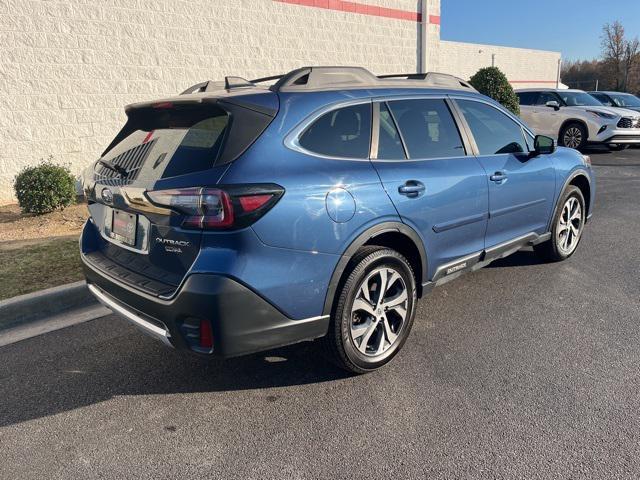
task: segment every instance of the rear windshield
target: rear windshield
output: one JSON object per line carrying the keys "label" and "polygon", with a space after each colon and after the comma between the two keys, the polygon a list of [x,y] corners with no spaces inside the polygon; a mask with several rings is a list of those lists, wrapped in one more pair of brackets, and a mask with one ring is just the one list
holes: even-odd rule
{"label": "rear windshield", "polygon": [[[208,106],[207,108],[192,108],[148,109],[132,114],[127,124],[102,159],[126,169],[128,173],[127,178],[129,182],[136,180],[155,180],[205,170],[212,167],[221,151],[229,121],[229,116],[227,112],[217,107]],[[97,170],[100,176],[110,178],[121,176],[99,163]]]}

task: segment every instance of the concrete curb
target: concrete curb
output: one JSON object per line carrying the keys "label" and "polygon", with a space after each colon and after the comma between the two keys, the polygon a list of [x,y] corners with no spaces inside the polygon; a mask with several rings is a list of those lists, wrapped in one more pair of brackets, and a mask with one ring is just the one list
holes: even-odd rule
{"label": "concrete curb", "polygon": [[1,347],[40,335],[103,317],[113,313],[107,308],[98,303],[87,307],[75,308],[54,316],[28,322],[8,329],[0,330],[0,347]]}
{"label": "concrete curb", "polygon": [[75,309],[98,306],[98,302],[88,289],[84,280],[27,294],[0,301],[0,332],[21,325],[42,320],[52,316],[56,316]]}

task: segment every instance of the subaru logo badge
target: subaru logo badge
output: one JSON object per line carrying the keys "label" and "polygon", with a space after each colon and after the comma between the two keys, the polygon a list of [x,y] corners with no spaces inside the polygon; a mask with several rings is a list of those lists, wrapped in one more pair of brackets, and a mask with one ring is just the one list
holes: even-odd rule
{"label": "subaru logo badge", "polygon": [[108,204],[112,204],[113,200],[113,195],[112,191],[108,188],[104,188],[101,192],[101,196],[103,201]]}

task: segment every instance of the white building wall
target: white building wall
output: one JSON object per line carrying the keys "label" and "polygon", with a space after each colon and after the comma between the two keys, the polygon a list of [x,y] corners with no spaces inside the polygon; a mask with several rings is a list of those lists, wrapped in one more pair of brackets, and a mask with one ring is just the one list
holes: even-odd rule
{"label": "white building wall", "polygon": [[[378,74],[418,71],[419,63],[420,25],[417,17],[422,1],[418,0],[149,0],[0,0],[0,204],[13,201],[12,183],[18,170],[52,154],[57,162],[67,164],[77,174],[100,153],[125,122],[123,107],[128,103],[175,94],[200,81],[234,75],[251,78],[281,73],[306,65],[361,65]],[[554,80],[558,53],[440,41],[440,0],[427,0],[427,38],[428,70],[457,74],[466,79],[482,66],[490,65],[490,52],[496,52],[496,64],[506,72],[510,80]]]}
{"label": "white building wall", "polygon": [[555,88],[556,84],[558,64],[562,54],[557,52],[468,43],[441,41],[439,46],[440,62],[439,67],[440,71],[453,74],[467,80],[481,68],[492,65],[492,55],[495,55],[495,65],[503,71],[514,88],[544,87]]}
{"label": "white building wall", "polygon": [[[251,78],[281,73],[306,65],[361,65],[378,73],[416,71],[419,25],[413,21],[296,5],[270,0],[68,0],[59,1],[0,0],[0,200],[5,203],[13,198],[12,184],[16,173],[23,167],[51,155],[59,162],[69,164],[75,174],[97,157],[124,123],[124,105],[136,101],[175,94],[200,81],[234,75]],[[367,4],[416,12],[416,0],[367,0]]]}

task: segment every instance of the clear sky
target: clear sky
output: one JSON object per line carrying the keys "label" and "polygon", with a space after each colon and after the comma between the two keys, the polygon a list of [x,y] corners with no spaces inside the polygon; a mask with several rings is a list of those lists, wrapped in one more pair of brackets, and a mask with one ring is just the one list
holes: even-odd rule
{"label": "clear sky", "polygon": [[617,20],[621,21],[628,36],[640,36],[640,0],[473,0],[441,0],[441,39],[446,40],[560,51],[564,59],[591,59],[600,56],[600,32],[603,24]]}

